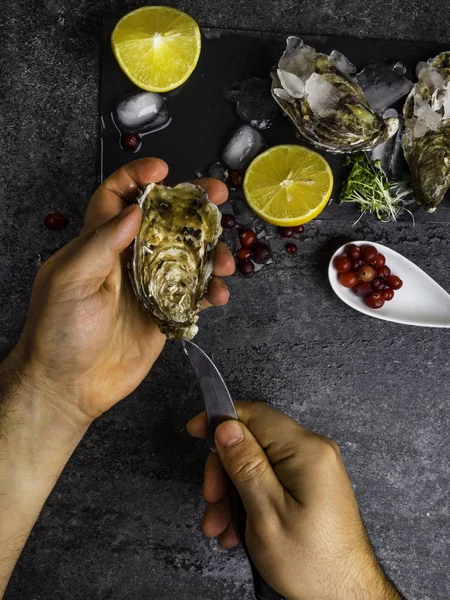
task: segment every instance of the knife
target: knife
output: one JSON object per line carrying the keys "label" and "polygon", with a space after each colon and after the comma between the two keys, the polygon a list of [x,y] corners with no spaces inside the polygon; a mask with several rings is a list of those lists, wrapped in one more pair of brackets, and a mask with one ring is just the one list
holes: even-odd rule
{"label": "knife", "polygon": [[[195,372],[201,388],[205,405],[208,429],[207,436],[211,450],[216,451],[214,440],[215,431],[219,424],[229,419],[238,419],[234,404],[226,385],[220,373],[210,358],[196,344],[187,340],[182,340],[183,346]],[[284,600],[284,597],[279,594],[267,584],[256,568],[247,548],[245,535],[246,529],[247,516],[240,497],[235,488],[232,497],[233,519],[239,535],[240,541],[250,564],[253,581],[254,593],[256,600]]]}

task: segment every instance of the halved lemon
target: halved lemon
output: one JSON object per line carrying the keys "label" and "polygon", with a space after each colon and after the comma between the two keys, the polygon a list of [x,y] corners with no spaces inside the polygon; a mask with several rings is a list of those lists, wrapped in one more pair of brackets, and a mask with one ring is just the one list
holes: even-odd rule
{"label": "halved lemon", "polygon": [[299,145],[281,145],[269,149],[254,159],[247,171],[244,181],[244,191],[249,205],[261,218],[272,224],[283,227],[300,225],[317,217],[327,204],[333,190],[333,176],[330,166],[320,154]]}
{"label": "halved lemon", "polygon": [[117,24],[112,33],[111,40],[113,52],[122,70],[136,86],[149,91],[158,92],[165,92],[175,89],[184,83],[194,71],[200,55],[201,45],[201,35],[199,27],[193,18],[183,12],[173,8],[162,6],[146,6],[133,11],[123,17]]}

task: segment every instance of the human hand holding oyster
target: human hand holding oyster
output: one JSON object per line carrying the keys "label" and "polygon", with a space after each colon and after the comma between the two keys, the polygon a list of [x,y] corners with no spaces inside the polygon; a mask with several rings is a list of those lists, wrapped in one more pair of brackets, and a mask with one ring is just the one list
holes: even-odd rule
{"label": "human hand holding oyster", "polygon": [[[91,198],[81,234],[51,257],[40,269],[34,284],[29,313],[22,336],[9,359],[10,368],[15,370],[33,386],[47,391],[46,396],[76,420],[85,422],[94,419],[133,391],[145,377],[163,348],[166,339],[153,319],[140,306],[131,286],[127,270],[131,254],[126,250],[141,229],[142,212],[137,204],[126,205],[135,200],[138,189],[154,181],[162,181],[169,171],[166,162],[150,158],[139,160],[125,166],[105,180]],[[218,243],[216,250],[212,280],[200,306],[222,305],[228,302],[228,290],[220,277],[233,274],[234,260],[225,245]],[[189,187],[205,200],[217,205],[225,201],[228,194],[226,186],[217,180],[204,179]],[[217,209],[211,205],[212,215]]]}

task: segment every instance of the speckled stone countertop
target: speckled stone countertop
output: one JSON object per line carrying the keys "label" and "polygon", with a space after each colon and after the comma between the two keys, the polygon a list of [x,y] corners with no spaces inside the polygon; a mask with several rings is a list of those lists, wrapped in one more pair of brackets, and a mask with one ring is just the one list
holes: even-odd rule
{"label": "speckled stone countertop", "polygon": [[[305,426],[334,438],[340,445],[372,541],[383,566],[409,600],[447,600],[450,596],[449,493],[450,463],[449,428],[449,331],[401,327],[359,315],[336,300],[326,283],[326,264],[332,250],[340,241],[371,238],[390,245],[418,263],[446,289],[450,289],[448,225],[357,225],[317,221],[308,227],[295,257],[285,254],[281,239],[273,240],[275,262],[249,281],[232,277],[230,306],[204,314],[198,343],[215,359],[236,398],[268,401],[301,421]],[[75,453],[47,503],[18,564],[5,598],[9,600],[169,600],[178,597],[187,600],[251,600],[248,568],[241,551],[226,552],[202,537],[197,526],[203,505],[200,494],[205,445],[191,440],[184,430],[185,421],[202,407],[197,383],[186,383],[185,361],[179,345],[169,344],[152,372],[136,392],[93,425]],[[2,91],[0,95],[0,128],[2,135],[0,182],[0,351],[3,357],[17,339],[25,314],[36,265],[78,232],[87,201],[97,182],[99,146],[98,113],[101,17],[122,14],[139,5],[127,0],[32,0],[28,2],[1,0],[0,13]],[[310,33],[447,41],[450,28],[450,12],[435,0],[368,3],[356,0],[309,3],[294,0],[182,1],[172,4],[191,13],[202,25]],[[63,232],[50,232],[41,225],[45,213],[57,209],[68,215],[71,225]]]}

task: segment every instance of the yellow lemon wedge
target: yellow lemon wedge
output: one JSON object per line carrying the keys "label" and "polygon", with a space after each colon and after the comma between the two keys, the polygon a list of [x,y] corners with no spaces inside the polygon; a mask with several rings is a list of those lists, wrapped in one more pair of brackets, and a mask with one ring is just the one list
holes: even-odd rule
{"label": "yellow lemon wedge", "polygon": [[272,224],[283,227],[294,226],[306,223],[317,217],[327,204],[333,190],[333,176],[330,166],[320,154],[299,145],[279,145],[271,148],[255,158],[247,170],[244,181],[244,191],[249,205],[255,213],[263,219]]}
{"label": "yellow lemon wedge", "polygon": [[167,92],[180,86],[188,79],[196,67],[201,52],[201,35],[199,27],[193,18],[180,10],[163,6],[146,6],[133,11],[123,17],[117,24],[112,33],[111,40],[113,52],[122,70],[135,85],[148,91],[159,92]]}

